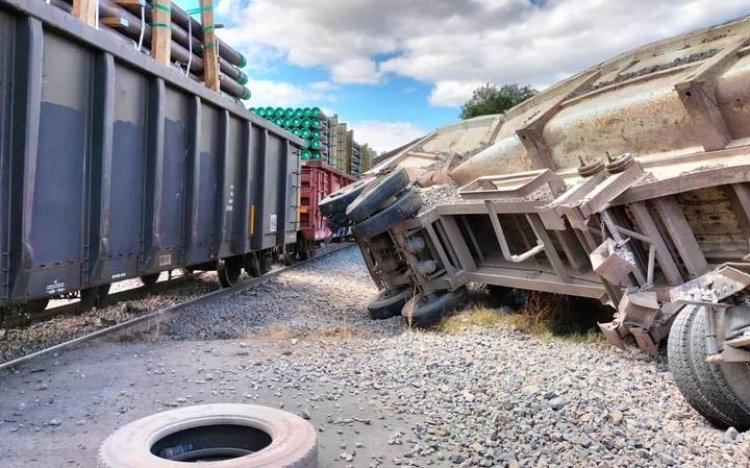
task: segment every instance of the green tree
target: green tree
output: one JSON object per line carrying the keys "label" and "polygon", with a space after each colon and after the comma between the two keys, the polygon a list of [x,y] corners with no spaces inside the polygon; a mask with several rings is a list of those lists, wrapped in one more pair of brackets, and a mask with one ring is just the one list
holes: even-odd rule
{"label": "green tree", "polygon": [[536,95],[539,92],[527,85],[522,87],[517,84],[507,84],[500,87],[499,89],[494,85],[487,83],[473,91],[472,98],[462,106],[460,116],[463,120],[483,115],[494,114],[499,114]]}

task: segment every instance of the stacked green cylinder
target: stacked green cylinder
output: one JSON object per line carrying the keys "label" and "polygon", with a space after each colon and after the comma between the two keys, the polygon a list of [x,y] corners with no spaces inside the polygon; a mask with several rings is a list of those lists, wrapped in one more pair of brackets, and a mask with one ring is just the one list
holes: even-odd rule
{"label": "stacked green cylinder", "polygon": [[296,108],[286,107],[269,107],[258,107],[248,109],[259,117],[266,119],[298,136],[306,141],[308,148],[300,152],[300,158],[304,160],[322,160],[328,163],[330,154],[329,119],[318,107],[300,107]]}

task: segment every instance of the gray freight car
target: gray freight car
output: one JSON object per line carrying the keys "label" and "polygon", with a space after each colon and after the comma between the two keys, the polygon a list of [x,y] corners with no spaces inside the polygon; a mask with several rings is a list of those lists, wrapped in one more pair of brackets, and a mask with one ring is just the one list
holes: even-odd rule
{"label": "gray freight car", "polygon": [[298,153],[305,141],[248,113],[239,103],[208,89],[174,69],[161,66],[110,31],[93,29],[61,10],[37,0],[0,0],[0,224],[0,311],[41,308],[49,298],[79,292],[83,303],[93,305],[105,295],[111,282],[137,277],[151,281],[157,272],[177,268],[218,269],[223,283],[232,283],[243,267],[256,274],[267,268],[272,257],[291,252],[296,241],[299,164]]}

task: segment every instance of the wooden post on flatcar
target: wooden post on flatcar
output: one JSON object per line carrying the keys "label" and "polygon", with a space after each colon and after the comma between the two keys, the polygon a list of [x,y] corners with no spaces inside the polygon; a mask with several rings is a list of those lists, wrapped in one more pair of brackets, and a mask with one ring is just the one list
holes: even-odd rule
{"label": "wooden post on flatcar", "polygon": [[98,0],[73,0],[72,14],[88,25],[95,28],[97,27],[97,18]]}
{"label": "wooden post on flatcar", "polygon": [[200,0],[201,10],[201,21],[203,28],[203,37],[202,35],[203,44],[204,82],[205,86],[218,92],[220,88],[219,73],[219,57],[218,42],[216,37],[215,28],[213,6],[213,0]]}
{"label": "wooden post on flatcar", "polygon": [[152,22],[151,55],[156,62],[165,65],[169,65],[171,60],[171,0],[153,0],[152,5]]}

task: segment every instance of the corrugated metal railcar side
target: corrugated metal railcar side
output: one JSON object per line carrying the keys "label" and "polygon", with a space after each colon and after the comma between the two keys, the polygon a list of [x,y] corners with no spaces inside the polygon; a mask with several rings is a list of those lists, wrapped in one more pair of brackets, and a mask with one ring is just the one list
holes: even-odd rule
{"label": "corrugated metal railcar side", "polygon": [[296,241],[296,212],[299,165],[297,154],[304,141],[252,115],[234,101],[209,90],[173,69],[159,66],[116,35],[85,26],[69,15],[43,2],[27,0],[0,0],[0,215],[0,246],[0,306],[80,290],[91,290],[111,282],[184,266],[214,264],[218,259],[230,257],[239,261],[249,252],[279,250]]}

